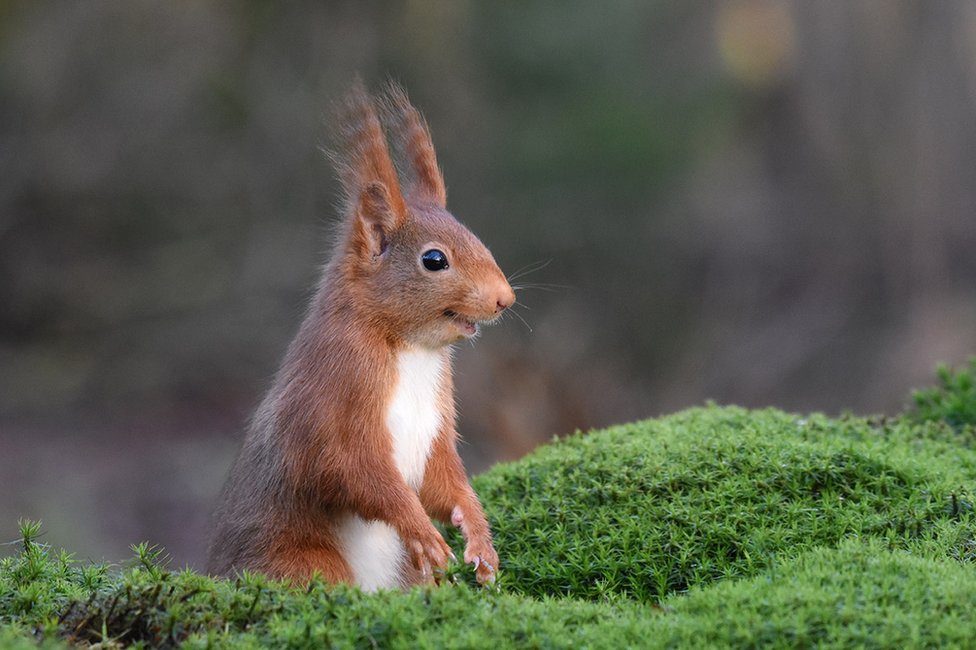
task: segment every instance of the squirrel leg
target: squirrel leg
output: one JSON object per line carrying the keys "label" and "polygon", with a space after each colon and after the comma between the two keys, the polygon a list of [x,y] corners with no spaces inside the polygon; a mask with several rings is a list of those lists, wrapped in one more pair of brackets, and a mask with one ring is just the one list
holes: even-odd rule
{"label": "squirrel leg", "polygon": [[286,532],[275,541],[275,551],[269,555],[267,566],[264,570],[269,576],[276,578],[285,578],[302,583],[307,583],[315,573],[320,575],[324,581],[331,584],[340,583],[354,584],[355,580],[349,566],[336,546],[332,543],[324,543],[320,540],[311,544],[304,539],[298,539]]}
{"label": "squirrel leg", "polygon": [[464,561],[474,565],[476,577],[480,584],[489,584],[495,581],[499,563],[498,555],[493,545],[489,526],[475,497],[476,510],[469,505],[469,512],[474,516],[468,517],[460,505],[455,506],[452,511],[451,520],[456,527],[460,528],[465,539],[466,545],[464,555]]}
{"label": "squirrel leg", "polygon": [[480,585],[494,582],[499,565],[498,555],[494,548],[489,525],[477,496],[469,484],[454,444],[455,436],[441,435],[435,440],[420,493],[421,502],[431,516],[460,528],[465,541],[464,561],[474,565],[477,579]]}

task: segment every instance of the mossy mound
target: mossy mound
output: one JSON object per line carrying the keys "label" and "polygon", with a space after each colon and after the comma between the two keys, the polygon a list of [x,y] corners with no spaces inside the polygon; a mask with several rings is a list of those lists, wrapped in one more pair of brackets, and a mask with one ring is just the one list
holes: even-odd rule
{"label": "mossy mound", "polygon": [[137,558],[127,570],[80,564],[35,541],[37,526],[26,524],[21,552],[0,561],[0,646],[83,644],[153,647],[653,647],[973,647],[976,641],[976,523],[976,455],[972,425],[958,415],[969,412],[968,384],[953,374],[911,413],[894,418],[832,418],[709,406],[658,419],[577,435],[543,448],[519,462],[497,467],[474,480],[495,530],[503,571],[494,590],[472,588],[470,568],[452,566],[453,586],[374,594],[316,583],[299,590],[249,574],[231,582],[162,568],[157,553],[144,544],[136,547]]}
{"label": "mossy mound", "polygon": [[941,535],[942,527],[969,517],[973,508],[973,452],[963,448],[945,449],[936,424],[916,425],[906,420],[880,424],[857,418],[833,420],[820,416],[800,417],[772,410],[760,411],[712,407],[682,412],[672,417],[626,425],[574,437],[541,449],[519,462],[495,468],[474,482],[485,502],[505,561],[504,588],[531,596],[562,595],[593,600],[621,596],[649,603],[712,582],[753,576],[767,569],[777,557],[820,546],[833,546],[847,537],[881,537],[895,547],[908,548]]}

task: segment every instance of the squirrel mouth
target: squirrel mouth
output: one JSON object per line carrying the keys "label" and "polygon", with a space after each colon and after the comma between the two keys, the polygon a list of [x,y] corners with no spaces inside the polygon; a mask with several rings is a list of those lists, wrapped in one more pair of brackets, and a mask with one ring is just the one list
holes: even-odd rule
{"label": "squirrel mouth", "polygon": [[459,331],[461,335],[467,338],[475,336],[478,332],[478,323],[475,321],[452,310],[445,310],[444,315],[449,318]]}

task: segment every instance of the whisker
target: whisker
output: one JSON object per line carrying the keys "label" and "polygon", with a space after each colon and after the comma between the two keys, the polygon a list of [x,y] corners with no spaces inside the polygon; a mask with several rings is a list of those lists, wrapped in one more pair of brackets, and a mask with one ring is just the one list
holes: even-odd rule
{"label": "whisker", "polygon": [[536,261],[519,268],[508,276],[509,280],[515,279],[529,273],[533,272],[539,268],[541,264],[549,262],[547,261]]}
{"label": "whisker", "polygon": [[565,285],[546,283],[523,283],[521,284],[512,285],[513,290],[534,289],[545,291],[554,291],[567,289],[571,288],[567,285]]}
{"label": "whisker", "polygon": [[533,331],[532,327],[529,324],[518,312],[513,309],[511,309],[507,311],[510,313],[521,321],[527,329],[529,333],[532,333]]}
{"label": "whisker", "polygon": [[552,257],[550,259],[534,262],[522,267],[511,274],[506,278],[510,283],[524,276],[538,271],[546,267],[552,262]]}

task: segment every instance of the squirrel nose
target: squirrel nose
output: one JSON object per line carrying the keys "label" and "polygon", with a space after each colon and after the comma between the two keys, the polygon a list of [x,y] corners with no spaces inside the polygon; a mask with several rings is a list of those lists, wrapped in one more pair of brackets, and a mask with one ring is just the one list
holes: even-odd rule
{"label": "squirrel nose", "polygon": [[510,307],[515,301],[515,295],[513,290],[508,286],[506,286],[496,299],[496,303],[495,314],[499,313]]}

